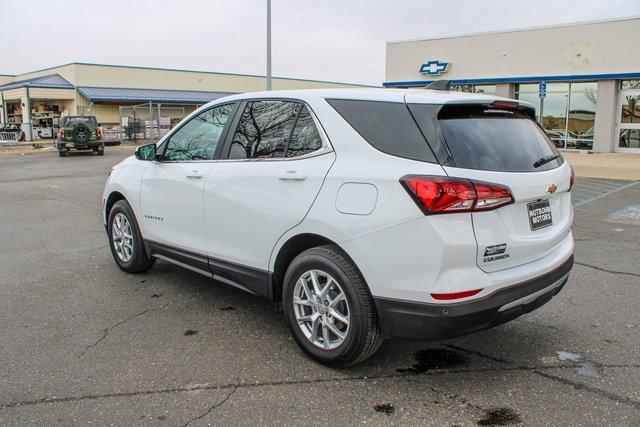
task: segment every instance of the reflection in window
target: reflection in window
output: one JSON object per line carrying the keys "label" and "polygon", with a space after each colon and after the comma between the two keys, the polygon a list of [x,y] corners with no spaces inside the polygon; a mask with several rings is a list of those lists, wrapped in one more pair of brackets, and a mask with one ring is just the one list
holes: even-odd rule
{"label": "reflection in window", "polygon": [[308,154],[321,148],[322,144],[321,138],[310,113],[306,107],[304,107],[300,114],[296,123],[295,128],[290,141],[287,147],[286,153],[286,157],[294,157]]}
{"label": "reflection in window", "polygon": [[[562,93],[548,93],[546,97],[543,99],[542,116],[541,124],[549,137],[557,147],[564,148],[567,137],[566,124],[567,112],[568,94]],[[569,147],[570,143],[565,146]]]}
{"label": "reflection in window", "polygon": [[462,85],[452,85],[451,90],[454,91],[473,93],[495,94],[496,90],[496,85],[480,85],[464,84]]}
{"label": "reflection in window", "polygon": [[243,114],[233,139],[231,150],[229,155],[229,159],[260,158],[278,158],[284,156],[285,148],[295,122],[301,104],[297,103],[278,101],[259,101],[248,103]]}
{"label": "reflection in window", "polygon": [[619,142],[619,148],[633,148],[640,149],[640,129],[623,129],[620,131]]}
{"label": "reflection in window", "polygon": [[632,95],[630,94],[623,97],[623,103],[621,113],[621,123],[635,123],[640,124],[640,95]]}
{"label": "reflection in window", "polygon": [[226,104],[209,109],[194,117],[177,130],[169,139],[164,157],[168,160],[175,161],[198,160],[205,160],[212,159],[220,138],[222,132],[233,109],[233,104]]}
{"label": "reflection in window", "polygon": [[640,89],[640,80],[624,80],[622,81],[621,82],[621,89],[625,90],[628,89]]}
{"label": "reflection in window", "polygon": [[[593,149],[593,144],[597,97],[597,91],[591,86],[583,86],[581,92],[571,92],[568,119],[568,136],[570,139],[569,144],[579,149]],[[572,90],[575,88],[572,83]]]}
{"label": "reflection in window", "polygon": [[539,91],[539,84],[535,83],[536,84],[520,84],[516,85],[516,92],[523,93],[536,93],[536,95]]}
{"label": "reflection in window", "polygon": [[517,86],[516,98],[530,103],[536,106],[536,117],[556,146],[560,148],[569,148],[592,149],[597,101],[597,82],[555,82],[547,84],[546,96],[540,101],[539,96],[539,84],[521,84]]}

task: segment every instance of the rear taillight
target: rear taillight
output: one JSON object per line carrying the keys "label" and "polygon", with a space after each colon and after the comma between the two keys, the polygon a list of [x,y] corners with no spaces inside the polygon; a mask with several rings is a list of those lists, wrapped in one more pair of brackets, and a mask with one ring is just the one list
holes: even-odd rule
{"label": "rear taillight", "polygon": [[403,177],[400,181],[407,191],[425,214],[429,215],[434,214],[467,212],[491,210],[514,202],[513,196],[509,188],[502,185],[460,178],[433,176],[425,176],[411,175]]}
{"label": "rear taillight", "polygon": [[102,133],[101,129],[99,128],[97,128],[96,131],[96,135],[97,137],[101,137]]}
{"label": "rear taillight", "polygon": [[572,166],[570,166],[571,172],[570,180],[569,184],[569,188],[568,191],[571,191],[575,183],[575,173]]}
{"label": "rear taillight", "polygon": [[63,137],[65,137],[65,133],[64,130],[60,130],[58,133],[58,136],[62,138]]}

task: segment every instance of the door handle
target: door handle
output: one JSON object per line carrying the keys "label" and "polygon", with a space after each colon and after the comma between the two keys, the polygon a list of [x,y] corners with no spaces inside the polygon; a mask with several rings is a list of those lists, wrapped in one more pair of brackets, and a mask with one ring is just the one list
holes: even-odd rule
{"label": "door handle", "polygon": [[191,172],[187,172],[186,175],[187,179],[188,178],[198,179],[203,178],[204,174],[202,171],[196,170],[192,170]]}
{"label": "door handle", "polygon": [[306,180],[307,176],[306,174],[300,174],[293,170],[288,170],[288,171],[281,173],[278,178],[281,180],[290,181],[302,181]]}

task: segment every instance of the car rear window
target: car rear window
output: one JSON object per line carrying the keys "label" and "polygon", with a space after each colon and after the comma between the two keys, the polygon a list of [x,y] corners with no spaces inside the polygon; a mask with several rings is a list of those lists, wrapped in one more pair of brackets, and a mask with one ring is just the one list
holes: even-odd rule
{"label": "car rear window", "polygon": [[563,161],[561,157],[538,167],[533,166],[536,161],[546,156],[558,154],[557,150],[545,133],[531,117],[518,110],[502,109],[479,105],[469,106],[445,106],[438,113],[438,121],[446,144],[456,167],[471,169],[511,172],[527,172],[548,170],[558,167]]}
{"label": "car rear window", "polygon": [[410,114],[406,104],[398,103],[374,101],[327,99],[330,105],[373,147],[385,153],[399,157],[435,163],[436,159],[420,130]]}
{"label": "car rear window", "polygon": [[89,126],[93,126],[97,125],[96,118],[92,116],[87,116],[85,117],[67,117],[63,118],[63,126],[74,126],[78,124],[84,124]]}

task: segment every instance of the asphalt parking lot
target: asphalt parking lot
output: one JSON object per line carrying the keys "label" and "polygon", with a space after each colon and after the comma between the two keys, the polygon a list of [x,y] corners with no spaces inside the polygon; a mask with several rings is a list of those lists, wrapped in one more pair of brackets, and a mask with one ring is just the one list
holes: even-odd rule
{"label": "asphalt parking lot", "polygon": [[640,185],[579,179],[576,189],[581,189],[575,220],[576,263],[568,284],[560,294],[544,307],[503,326],[462,338],[433,343],[387,341],[375,356],[355,368],[333,371],[308,360],[291,339],[282,316],[267,302],[161,261],[147,274],[133,276],[121,272],[112,260],[100,216],[100,196],[109,168],[131,152],[108,148],[104,157],[80,154],[61,159],[54,153],[0,159],[0,424],[126,424],[141,423],[175,425],[263,423],[284,424],[345,424],[349,423],[466,425],[515,424],[640,424],[640,222],[621,214],[640,202]]}

